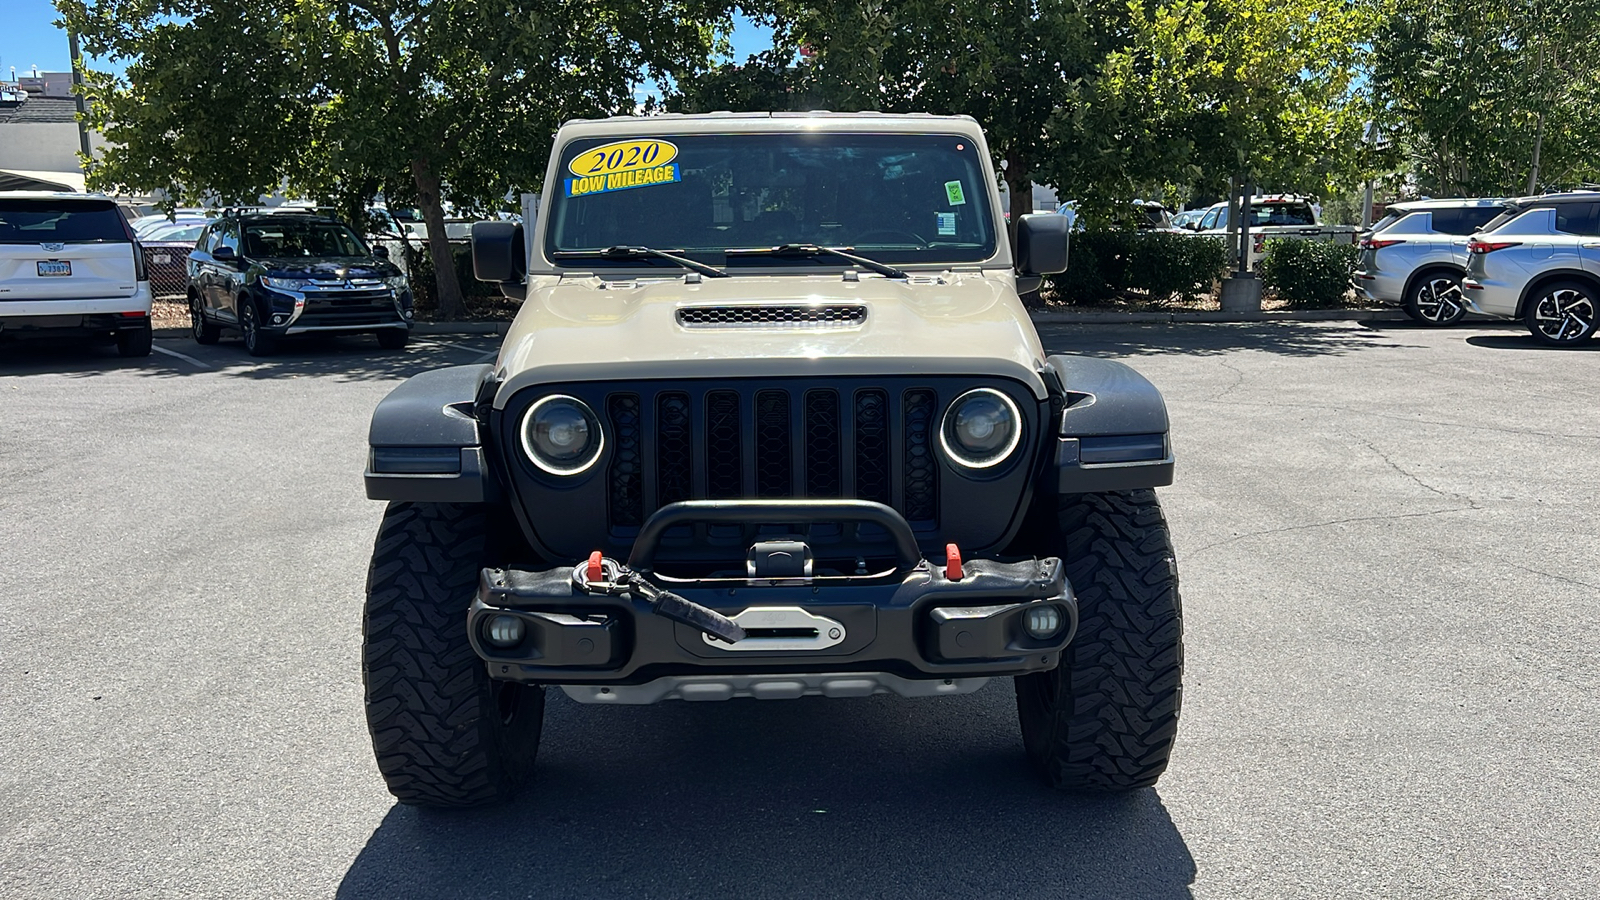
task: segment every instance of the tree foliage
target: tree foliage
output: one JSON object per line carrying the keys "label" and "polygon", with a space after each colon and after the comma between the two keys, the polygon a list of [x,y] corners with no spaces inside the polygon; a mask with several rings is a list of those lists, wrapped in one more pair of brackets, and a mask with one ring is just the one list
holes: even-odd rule
{"label": "tree foliage", "polygon": [[483,209],[497,204],[508,191],[539,189],[549,150],[548,137],[563,119],[634,111],[634,90],[643,78],[691,77],[705,66],[728,10],[716,0],[673,0],[645,5],[573,0],[57,0],[57,7],[92,55],[127,61],[126,76],[89,75],[92,121],[112,143],[102,159],[90,162],[89,182],[99,188],[165,192],[177,202],[251,202],[274,191],[339,201],[356,211],[380,191],[392,201],[416,201],[427,221],[442,316],[457,317],[465,311],[444,233],[444,204]]}

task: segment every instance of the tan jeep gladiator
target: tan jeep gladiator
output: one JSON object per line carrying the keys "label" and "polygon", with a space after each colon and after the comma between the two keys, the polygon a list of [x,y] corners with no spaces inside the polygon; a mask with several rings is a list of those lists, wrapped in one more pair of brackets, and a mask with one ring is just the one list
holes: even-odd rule
{"label": "tan jeep gladiator", "polygon": [[1018,295],[1067,265],[1067,218],[1023,216],[1011,250],[986,139],[973,119],[922,115],[758,113],[571,121],[556,134],[537,224],[479,223],[472,232],[475,274],[524,302],[494,364],[431,370],[402,383],[375,410],[365,482],[369,498],[388,501],[371,560],[364,632],[365,705],[380,771],[403,803],[448,806],[502,800],[531,778],[548,687],[586,704],[967,693],[998,677],[1014,678],[1023,756],[1056,788],[1119,791],[1154,784],[1167,765],[1179,715],[1182,656],[1178,582],[1169,535],[1153,488],[1172,483],[1173,459],[1162,395],[1134,370],[1110,360],[1046,354]]}

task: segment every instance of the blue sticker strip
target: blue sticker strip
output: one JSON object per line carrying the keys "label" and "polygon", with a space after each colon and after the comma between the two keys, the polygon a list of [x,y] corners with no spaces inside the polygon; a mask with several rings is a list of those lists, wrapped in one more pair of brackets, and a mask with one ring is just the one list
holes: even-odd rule
{"label": "blue sticker strip", "polygon": [[566,197],[586,196],[600,193],[679,182],[681,178],[678,165],[675,163],[656,167],[565,179]]}

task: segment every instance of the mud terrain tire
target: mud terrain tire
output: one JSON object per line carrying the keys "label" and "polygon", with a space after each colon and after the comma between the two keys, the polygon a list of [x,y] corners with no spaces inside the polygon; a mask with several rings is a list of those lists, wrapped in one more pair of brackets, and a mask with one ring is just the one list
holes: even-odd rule
{"label": "mud terrain tire", "polygon": [[1080,604],[1079,628],[1056,670],[1015,678],[1020,723],[1027,756],[1046,781],[1058,789],[1116,792],[1154,785],[1166,767],[1176,734],[1181,701],[1182,625],[1177,572],[1167,526],[1154,491],[1146,490],[1064,497],[1047,541],[1066,564],[1066,573]]}
{"label": "mud terrain tire", "polygon": [[367,717],[377,762],[392,794],[405,804],[448,807],[477,805],[510,798],[531,773],[540,737],[544,704],[544,688],[493,681],[468,642],[466,612],[475,594],[480,568],[491,562],[489,510],[481,506],[395,502],[388,506],[377,537],[369,573],[364,625],[363,668]]}

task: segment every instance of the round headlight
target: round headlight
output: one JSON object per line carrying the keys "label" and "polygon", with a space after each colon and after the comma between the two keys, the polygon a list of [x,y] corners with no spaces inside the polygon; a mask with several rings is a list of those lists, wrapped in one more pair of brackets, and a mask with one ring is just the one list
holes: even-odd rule
{"label": "round headlight", "polygon": [[984,468],[1000,464],[1013,453],[1021,439],[1021,417],[1015,403],[1000,391],[990,388],[980,388],[964,394],[955,400],[946,411],[940,434],[941,443],[946,454],[957,463],[970,468]]}
{"label": "round headlight", "polygon": [[521,433],[524,451],[533,463],[548,473],[565,476],[578,474],[590,468],[599,458],[603,445],[603,437],[599,421],[587,405],[575,398],[562,395],[553,395],[538,400],[524,416]]}

